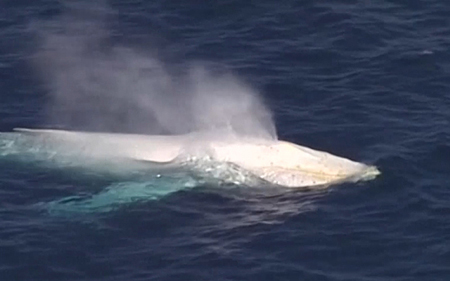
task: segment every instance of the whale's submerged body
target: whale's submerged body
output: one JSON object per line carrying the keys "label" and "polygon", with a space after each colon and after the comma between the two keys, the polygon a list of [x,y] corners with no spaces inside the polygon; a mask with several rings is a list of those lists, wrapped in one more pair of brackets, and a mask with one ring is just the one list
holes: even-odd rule
{"label": "whale's submerged body", "polygon": [[[356,162],[324,152],[315,150],[288,142],[252,138],[218,137],[210,134],[198,133],[171,136],[157,135],[143,135],[81,132],[72,131],[52,130],[15,129],[16,134],[30,135],[36,138],[41,138],[41,142],[56,144],[66,150],[74,150],[81,155],[102,159],[123,158],[144,163],[158,164],[168,166],[180,166],[189,167],[200,172],[204,169],[214,170],[216,164],[226,163],[244,170],[250,175],[261,179],[271,184],[287,187],[312,187],[325,186],[346,181],[369,180],[380,174],[376,167]],[[208,167],[201,164],[209,162]]]}

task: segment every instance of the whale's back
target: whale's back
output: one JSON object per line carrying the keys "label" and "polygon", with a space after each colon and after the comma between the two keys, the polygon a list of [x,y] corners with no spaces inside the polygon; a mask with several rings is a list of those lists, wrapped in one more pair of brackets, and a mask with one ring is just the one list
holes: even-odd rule
{"label": "whale's back", "polygon": [[[89,157],[102,158],[106,160],[119,157],[135,160],[145,163],[157,163],[164,164],[168,163],[181,164],[189,163],[199,169],[220,171],[219,167],[224,167],[219,163],[230,163],[270,183],[288,187],[321,186],[348,180],[357,180],[374,178],[379,172],[376,168],[325,152],[312,149],[283,141],[271,141],[256,139],[223,138],[217,139],[201,133],[195,134],[169,136],[157,135],[148,136],[144,135],[80,132],[54,130],[15,129],[19,133],[31,134],[48,142],[52,142],[61,149],[74,150]],[[221,171],[220,175],[227,174]]]}

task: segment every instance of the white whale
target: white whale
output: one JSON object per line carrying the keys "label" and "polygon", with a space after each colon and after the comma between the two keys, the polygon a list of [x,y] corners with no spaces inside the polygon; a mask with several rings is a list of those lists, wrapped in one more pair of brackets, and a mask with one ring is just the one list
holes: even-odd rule
{"label": "white whale", "polygon": [[[49,142],[57,143],[68,150],[72,149],[89,156],[107,159],[111,157],[118,157],[130,159],[145,163],[154,163],[166,165],[191,165],[201,169],[200,163],[204,162],[215,163],[228,163],[234,165],[263,180],[275,185],[287,187],[319,187],[349,181],[369,180],[375,178],[380,172],[376,167],[357,162],[321,151],[315,150],[292,143],[279,140],[267,140],[247,137],[243,138],[206,133],[195,133],[171,136],[167,135],[144,135],[82,132],[73,131],[28,129],[18,128],[14,130],[20,134],[31,134],[38,138],[43,138]],[[214,169],[214,164],[208,166],[208,169]]]}

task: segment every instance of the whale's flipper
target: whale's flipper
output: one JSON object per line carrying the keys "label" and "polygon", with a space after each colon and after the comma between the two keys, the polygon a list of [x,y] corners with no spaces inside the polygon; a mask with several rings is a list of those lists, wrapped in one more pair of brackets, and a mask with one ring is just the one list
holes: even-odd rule
{"label": "whale's flipper", "polygon": [[186,175],[164,175],[166,176],[149,178],[145,181],[135,181],[115,182],[106,187],[98,193],[94,193],[69,196],[48,202],[40,202],[35,206],[51,215],[62,216],[75,216],[81,214],[91,214],[107,212],[123,207],[125,205],[141,202],[146,202],[156,200],[182,190],[191,189],[195,187],[199,184],[196,180]]}

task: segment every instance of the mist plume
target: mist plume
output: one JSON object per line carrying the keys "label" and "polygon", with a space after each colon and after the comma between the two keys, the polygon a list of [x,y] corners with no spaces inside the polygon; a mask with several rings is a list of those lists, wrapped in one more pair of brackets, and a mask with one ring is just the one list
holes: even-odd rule
{"label": "mist plume", "polygon": [[54,126],[80,130],[156,134],[180,134],[202,130],[224,130],[239,135],[276,139],[276,131],[270,112],[257,92],[249,85],[230,73],[224,72],[212,72],[206,65],[197,62],[185,63],[188,67],[182,71],[171,71],[172,66],[157,58],[156,52],[142,51],[143,46],[132,46],[113,43],[107,23],[111,10],[102,2],[76,4],[72,1],[61,15],[49,21],[33,23],[38,42],[36,51],[33,57],[33,64],[43,81],[49,98],[48,109],[49,123]]}

